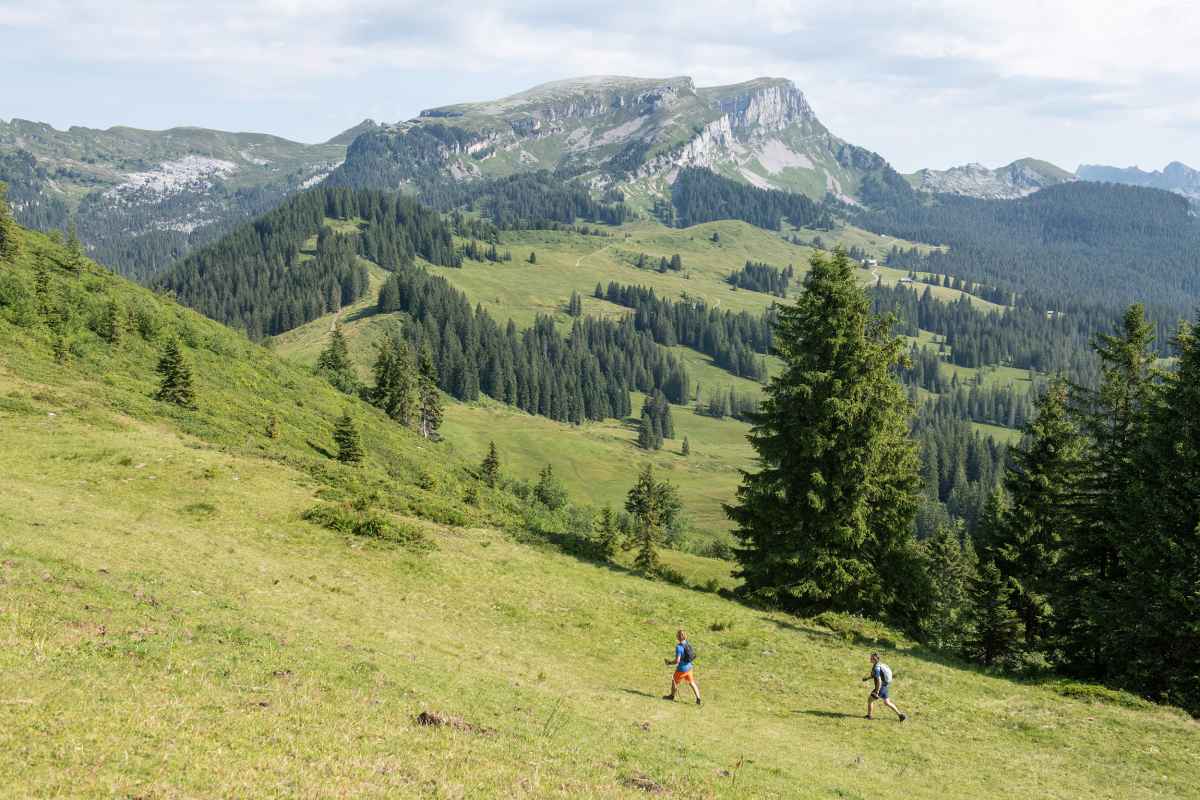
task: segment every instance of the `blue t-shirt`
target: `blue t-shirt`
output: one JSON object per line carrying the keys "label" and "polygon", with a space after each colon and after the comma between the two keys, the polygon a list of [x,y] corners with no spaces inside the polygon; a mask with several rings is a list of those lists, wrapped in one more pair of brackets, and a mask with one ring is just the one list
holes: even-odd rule
{"label": "blue t-shirt", "polygon": [[689,672],[692,668],[692,662],[685,661],[686,655],[685,643],[678,643],[676,647],[676,656],[679,662],[676,667],[676,671],[681,672]]}

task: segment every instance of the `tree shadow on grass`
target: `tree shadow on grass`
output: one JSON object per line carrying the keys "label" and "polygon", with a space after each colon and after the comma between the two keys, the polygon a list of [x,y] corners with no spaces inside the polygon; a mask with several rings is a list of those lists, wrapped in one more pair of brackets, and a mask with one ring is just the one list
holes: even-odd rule
{"label": "tree shadow on grass", "polygon": [[326,458],[332,458],[335,456],[328,449],[310,440],[306,440],[306,444],[315,451]]}
{"label": "tree shadow on grass", "polygon": [[860,718],[862,715],[815,709],[797,710],[792,713],[807,715],[821,718],[834,719],[849,719]]}

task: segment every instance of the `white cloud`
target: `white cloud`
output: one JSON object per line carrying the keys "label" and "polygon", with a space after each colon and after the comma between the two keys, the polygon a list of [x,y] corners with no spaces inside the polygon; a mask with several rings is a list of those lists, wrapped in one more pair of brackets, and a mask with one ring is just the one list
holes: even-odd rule
{"label": "white cloud", "polygon": [[[61,81],[63,70],[172,69],[196,80],[228,84],[230,97],[306,94],[313,103],[415,112],[416,105],[488,98],[498,91],[577,74],[692,75],[700,84],[738,81],[764,74],[792,77],[809,94],[818,112],[839,134],[879,150],[904,168],[976,160],[998,162],[1030,153],[1058,159],[1073,167],[1076,160],[1197,158],[1196,148],[1183,153],[1200,122],[1194,98],[1200,93],[1200,6],[1184,2],[1107,4],[1074,0],[1007,0],[1003,3],[924,0],[904,6],[880,0],[851,4],[829,0],[659,3],[507,2],[503,7],[449,0],[439,3],[373,0],[234,0],[142,2],[131,0],[54,0],[38,5],[0,0],[0,51],[10,60],[53,51],[65,60],[52,79]],[[40,64],[27,63],[25,73],[36,82]]]}

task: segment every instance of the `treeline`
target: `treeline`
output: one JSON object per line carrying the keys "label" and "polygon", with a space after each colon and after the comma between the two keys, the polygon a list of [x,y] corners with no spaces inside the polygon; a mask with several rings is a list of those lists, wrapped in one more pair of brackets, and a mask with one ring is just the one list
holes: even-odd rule
{"label": "treeline", "polygon": [[[449,230],[439,216],[406,197],[373,191],[322,186],[306,191],[252,223],[240,227],[225,238],[186,257],[153,283],[159,289],[172,292],[184,303],[225,324],[244,329],[253,339],[284,332],[359,299],[367,288],[366,270],[356,256],[362,256],[391,271],[409,265],[417,254],[435,264],[456,266],[459,262]],[[325,226],[326,218],[366,222],[357,234],[337,234]],[[317,234],[317,251],[311,255],[302,251],[307,240]]]}
{"label": "treeline", "polygon": [[611,202],[595,201],[586,187],[557,178],[547,170],[467,182],[441,181],[426,185],[419,194],[423,203],[442,211],[465,209],[478,211],[499,229],[544,229],[573,224],[579,219],[610,225],[620,225],[629,218],[631,212],[620,197]]}
{"label": "treeline", "polygon": [[[900,367],[899,374],[902,381],[910,387],[923,389],[936,395],[926,401],[940,407],[947,413],[960,419],[1015,429],[1021,429],[1032,416],[1032,402],[1029,388],[1022,389],[1016,384],[993,386],[984,385],[978,378],[962,383],[954,373],[948,377],[941,368],[942,360],[931,348],[914,345],[910,352],[909,365]],[[913,401],[918,401],[913,391]]]}
{"label": "treeline", "polygon": [[909,268],[958,278],[1018,295],[1018,302],[1039,311],[1061,310],[1065,302],[1119,309],[1131,298],[1147,302],[1152,318],[1170,321],[1189,317],[1200,297],[1200,273],[1195,268],[1195,254],[1200,248],[1200,221],[1192,214],[1187,199],[1158,189],[1075,182],[1049,187],[1019,200],[999,201],[938,194],[931,202],[901,190],[875,209],[843,209],[854,222],[873,231],[949,247],[905,264]]}
{"label": "treeline", "polygon": [[754,262],[747,260],[743,267],[727,276],[726,281],[734,287],[773,295],[780,297],[785,297],[789,283],[794,275],[794,270],[792,266],[782,269],[760,262]]}
{"label": "treeline", "polygon": [[1113,322],[1113,312],[1099,307],[1074,309],[1070,312],[1053,314],[1027,307],[1006,308],[1002,311],[985,311],[978,308],[965,296],[949,303],[936,299],[928,288],[919,293],[900,285],[885,287],[877,285],[870,292],[874,313],[894,313],[903,333],[914,337],[922,329],[943,337],[950,363],[971,368],[992,364],[1005,365],[1047,373],[1060,372],[1078,374],[1088,371],[1094,359],[1089,350],[1089,343],[1096,332],[1109,329]]}
{"label": "treeline", "polygon": [[672,188],[671,200],[674,210],[674,221],[678,227],[686,227],[714,220],[738,219],[765,229],[780,230],[782,220],[797,228],[829,228],[833,224],[828,211],[804,195],[776,190],[769,190],[752,187],[718,175],[705,168],[688,167],[680,170]]}
{"label": "treeline", "polygon": [[738,393],[734,387],[718,388],[704,393],[698,385],[696,395],[696,412],[702,415],[720,419],[728,417],[742,421],[749,421],[758,410],[759,402],[756,397],[748,393]]}
{"label": "treeline", "polygon": [[473,310],[466,296],[443,279],[412,265],[398,270],[381,287],[378,309],[381,313],[404,312],[413,320],[403,332],[418,353],[427,343],[433,355],[439,387],[458,400],[473,401],[482,393],[531,413],[570,423],[609,418],[625,418],[631,413],[630,392],[636,390],[650,395],[659,389],[670,402],[686,403],[691,382],[685,367],[646,333],[635,328],[632,318],[619,322],[589,318],[576,319],[568,336],[559,335],[552,317],[539,317],[533,326],[521,332],[511,320],[503,328],[480,307]]}
{"label": "treeline", "polygon": [[756,316],[745,311],[736,312],[708,308],[702,301],[690,300],[677,302],[657,297],[653,289],[637,286],[624,286],[611,281],[602,295],[598,284],[595,296],[634,310],[633,321],[637,330],[650,332],[656,342],[666,346],[684,345],[712,357],[717,365],[738,376],[758,380],[766,378],[766,366],[761,354],[769,353],[772,342],[774,317],[772,310]]}

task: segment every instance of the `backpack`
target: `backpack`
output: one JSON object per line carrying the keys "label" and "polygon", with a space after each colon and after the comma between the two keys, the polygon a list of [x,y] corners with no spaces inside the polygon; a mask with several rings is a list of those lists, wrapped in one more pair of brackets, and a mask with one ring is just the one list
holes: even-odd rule
{"label": "backpack", "polygon": [[695,661],[696,655],[695,651],[689,641],[685,641],[684,646],[683,659],[683,663],[691,664]]}
{"label": "backpack", "polygon": [[892,680],[892,671],[889,666],[882,662],[878,662],[878,666],[880,670],[880,675],[881,685],[888,686]]}

